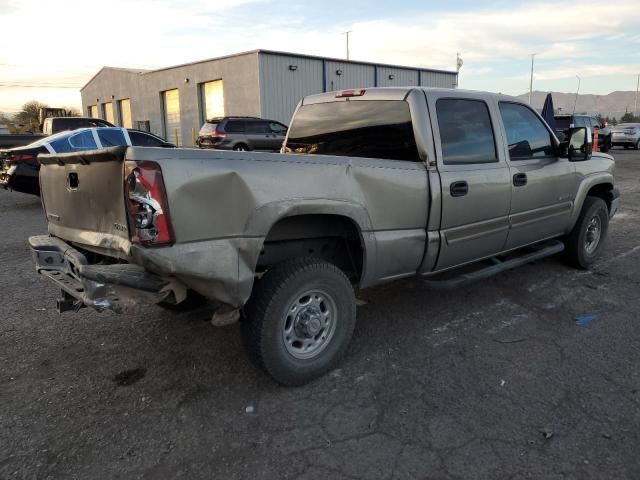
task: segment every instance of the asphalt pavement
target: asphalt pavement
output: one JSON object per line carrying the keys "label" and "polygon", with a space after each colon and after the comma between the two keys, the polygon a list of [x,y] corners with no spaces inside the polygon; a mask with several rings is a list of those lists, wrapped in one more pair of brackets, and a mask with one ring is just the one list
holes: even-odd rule
{"label": "asphalt pavement", "polygon": [[590,271],[574,270],[553,257],[454,291],[433,291],[413,279],[362,292],[359,297],[368,303],[358,308],[358,323],[350,349],[338,370],[302,388],[281,388],[246,358],[238,326],[213,328],[207,308],[183,314],[154,307],[133,316],[89,311],[60,314],[55,311],[56,289],[35,273],[26,244],[27,236],[46,233],[46,224],[38,198],[0,190],[0,248],[2,299],[0,306],[0,479],[118,478],[297,479],[639,479],[640,471],[640,152],[615,149],[618,185],[623,195],[620,212],[611,222],[605,253]]}

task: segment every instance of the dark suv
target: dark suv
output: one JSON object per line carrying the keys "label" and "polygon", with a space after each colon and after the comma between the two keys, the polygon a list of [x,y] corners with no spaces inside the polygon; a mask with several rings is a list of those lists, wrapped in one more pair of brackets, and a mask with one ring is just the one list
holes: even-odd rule
{"label": "dark suv", "polygon": [[196,144],[201,148],[210,148],[241,151],[256,150],[279,151],[286,135],[288,127],[276,121],[252,117],[225,117],[221,118],[214,118],[207,120],[200,130]]}
{"label": "dark suv", "polygon": [[598,151],[606,152],[612,148],[612,134],[611,130],[608,126],[600,124],[596,117],[583,114],[565,114],[563,115],[556,115],[554,116],[556,123],[556,132],[559,137],[565,135],[569,128],[576,127],[585,127],[590,131],[593,139],[593,131],[594,127],[599,127],[598,140]]}

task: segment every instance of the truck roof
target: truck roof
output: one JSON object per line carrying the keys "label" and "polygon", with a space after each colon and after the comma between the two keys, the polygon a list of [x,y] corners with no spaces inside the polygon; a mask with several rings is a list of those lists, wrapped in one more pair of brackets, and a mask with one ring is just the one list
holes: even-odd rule
{"label": "truck roof", "polygon": [[421,90],[427,92],[442,92],[451,93],[457,96],[467,94],[471,94],[476,97],[479,95],[489,98],[496,98],[504,100],[522,102],[519,98],[507,95],[482,91],[458,89],[430,87],[408,86],[406,87],[381,87],[359,88],[340,90],[311,95],[305,96],[302,100],[302,104],[306,104],[323,103],[333,101],[337,98],[336,96],[339,92],[364,90],[365,94],[361,96],[351,97],[372,100],[403,100],[412,90]]}

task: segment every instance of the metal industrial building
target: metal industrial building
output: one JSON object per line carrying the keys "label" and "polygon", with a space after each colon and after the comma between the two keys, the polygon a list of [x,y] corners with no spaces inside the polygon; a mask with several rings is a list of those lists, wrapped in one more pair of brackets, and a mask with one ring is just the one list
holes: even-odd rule
{"label": "metal industrial building", "polygon": [[102,118],[122,126],[146,129],[180,145],[192,146],[193,137],[206,118],[233,115],[257,116],[276,120],[287,124],[299,100],[306,95],[341,89],[382,86],[425,86],[453,88],[457,85],[457,72],[351,61],[263,50],[256,50],[238,54],[155,70],[138,70],[104,67],[81,89],[83,111],[90,116]]}

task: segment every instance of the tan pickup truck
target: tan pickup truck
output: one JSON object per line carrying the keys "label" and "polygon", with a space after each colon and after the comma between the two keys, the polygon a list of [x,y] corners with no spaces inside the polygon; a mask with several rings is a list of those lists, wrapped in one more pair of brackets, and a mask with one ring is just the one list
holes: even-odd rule
{"label": "tan pickup truck", "polygon": [[[221,304],[214,316],[214,324],[239,318],[251,354],[279,383],[302,384],[332,369],[347,348],[355,324],[356,308],[354,290],[412,276],[422,277],[430,288],[456,286],[562,251],[567,261],[586,269],[598,255],[619,200],[614,184],[614,161],[610,155],[589,152],[590,138],[585,128],[573,128],[563,144],[534,110],[513,97],[469,91],[410,87],[332,92],[303,98],[296,111],[280,154],[129,147],[74,154],[40,155],[40,184],[50,235],[29,238],[37,270],[61,289],[60,311],[89,307],[118,310],[151,302],[181,302],[190,290]],[[465,265],[464,274],[450,273]]]}

